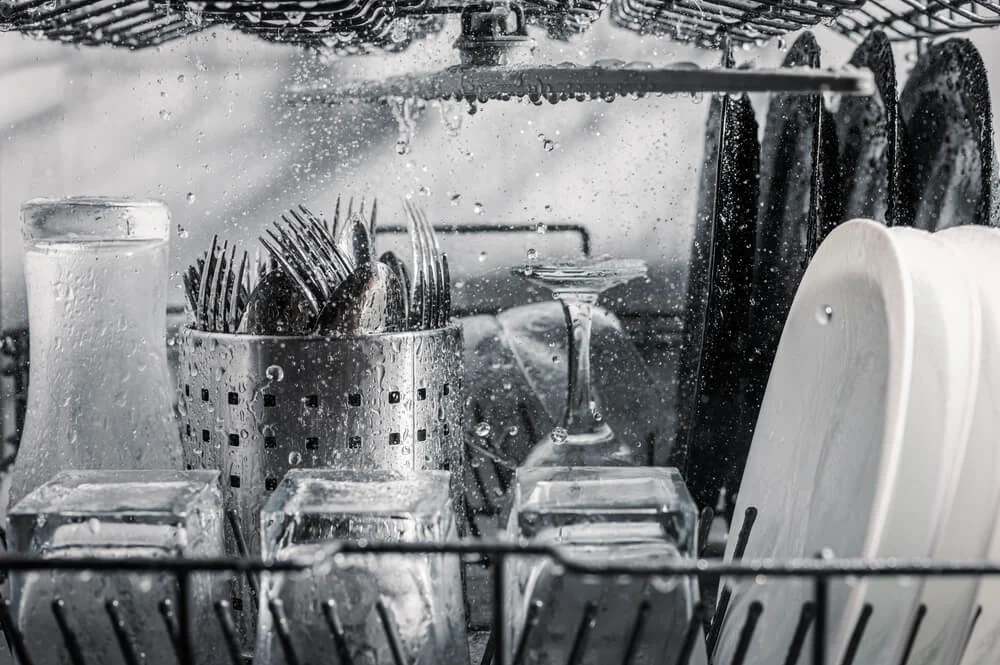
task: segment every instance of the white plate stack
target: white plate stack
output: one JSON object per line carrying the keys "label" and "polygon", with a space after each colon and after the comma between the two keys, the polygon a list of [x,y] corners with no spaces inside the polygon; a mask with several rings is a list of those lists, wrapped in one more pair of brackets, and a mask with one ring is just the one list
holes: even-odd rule
{"label": "white plate stack", "polygon": [[[1000,291],[994,278],[1000,266],[1000,230],[964,226],[933,234],[906,228],[889,228],[868,220],[853,220],[835,229],[820,247],[803,278],[787,320],[769,380],[742,483],[725,558],[746,560],[810,558],[825,550],[845,559],[927,559],[966,562],[1000,560],[1000,530],[996,529],[1000,483],[1000,361]],[[832,579],[829,597],[828,662],[837,665],[900,665],[905,655],[907,665],[993,665],[1000,662],[1000,581],[961,577],[900,579],[892,578]],[[719,601],[728,604],[712,662],[716,665],[781,665],[799,650],[799,662],[807,662],[811,628],[802,622],[803,608],[813,600],[813,587],[807,580],[724,580]],[[749,613],[756,617],[754,640],[740,640]]]}

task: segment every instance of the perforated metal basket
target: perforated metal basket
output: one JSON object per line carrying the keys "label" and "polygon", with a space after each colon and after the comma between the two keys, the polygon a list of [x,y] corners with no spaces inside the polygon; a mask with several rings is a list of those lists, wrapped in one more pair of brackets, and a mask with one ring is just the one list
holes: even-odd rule
{"label": "perforated metal basket", "polygon": [[[260,554],[259,510],[290,468],[342,468],[410,470],[460,468],[462,452],[460,418],[462,411],[462,331],[457,325],[441,329],[351,338],[273,337],[209,333],[187,329],[181,333],[179,380],[182,437],[187,468],[222,469],[226,508],[235,514],[246,544],[234,531],[226,537],[229,554]],[[251,633],[256,600],[250,585],[240,578],[233,581],[232,606],[246,635]],[[453,493],[457,515],[462,515],[461,473],[453,473]]]}

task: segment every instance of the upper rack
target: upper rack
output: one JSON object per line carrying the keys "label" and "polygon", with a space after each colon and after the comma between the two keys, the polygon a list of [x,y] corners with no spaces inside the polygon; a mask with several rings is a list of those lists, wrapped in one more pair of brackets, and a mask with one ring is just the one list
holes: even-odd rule
{"label": "upper rack", "polygon": [[[137,49],[159,45],[211,26],[225,25],[270,40],[322,48],[341,56],[379,50],[400,51],[416,40],[441,30],[445,15],[461,13],[469,4],[447,0],[0,0],[0,31],[13,30],[37,37],[84,45],[109,45]],[[761,43],[821,23],[859,40],[875,29],[883,29],[892,40],[900,41],[943,36],[976,28],[1000,25],[1000,2],[989,0],[525,0],[521,3],[527,22],[543,28],[550,38],[563,39],[584,31],[606,13],[615,24],[642,34],[663,36],[711,49]]]}

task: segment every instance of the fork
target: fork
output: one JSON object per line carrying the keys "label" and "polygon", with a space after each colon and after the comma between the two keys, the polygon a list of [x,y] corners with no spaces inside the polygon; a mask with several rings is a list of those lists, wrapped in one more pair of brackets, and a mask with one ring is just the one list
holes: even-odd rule
{"label": "fork", "polygon": [[417,329],[429,329],[443,327],[451,318],[450,278],[446,256],[442,255],[434,232],[424,213],[408,201],[404,200],[404,207],[407,213],[412,244],[414,277],[412,284],[410,326]]}
{"label": "fork", "polygon": [[196,261],[196,265],[189,267],[183,278],[189,306],[195,319],[195,327],[200,330],[229,333],[235,331],[247,303],[253,280],[248,272],[249,256],[244,251],[236,271],[236,245],[230,249],[227,242],[220,248],[218,244],[218,236],[214,236],[211,247],[204,257]]}

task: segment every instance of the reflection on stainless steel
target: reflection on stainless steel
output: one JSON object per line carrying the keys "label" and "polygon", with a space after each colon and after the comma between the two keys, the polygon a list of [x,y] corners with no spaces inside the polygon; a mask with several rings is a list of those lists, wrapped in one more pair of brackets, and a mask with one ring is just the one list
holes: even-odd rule
{"label": "reflection on stainless steel", "polygon": [[410,228],[413,255],[414,277],[412,286],[410,324],[413,329],[432,329],[444,326],[451,317],[450,306],[450,282],[446,257],[442,254],[432,226],[428,221],[425,213],[409,202],[405,202]]}

